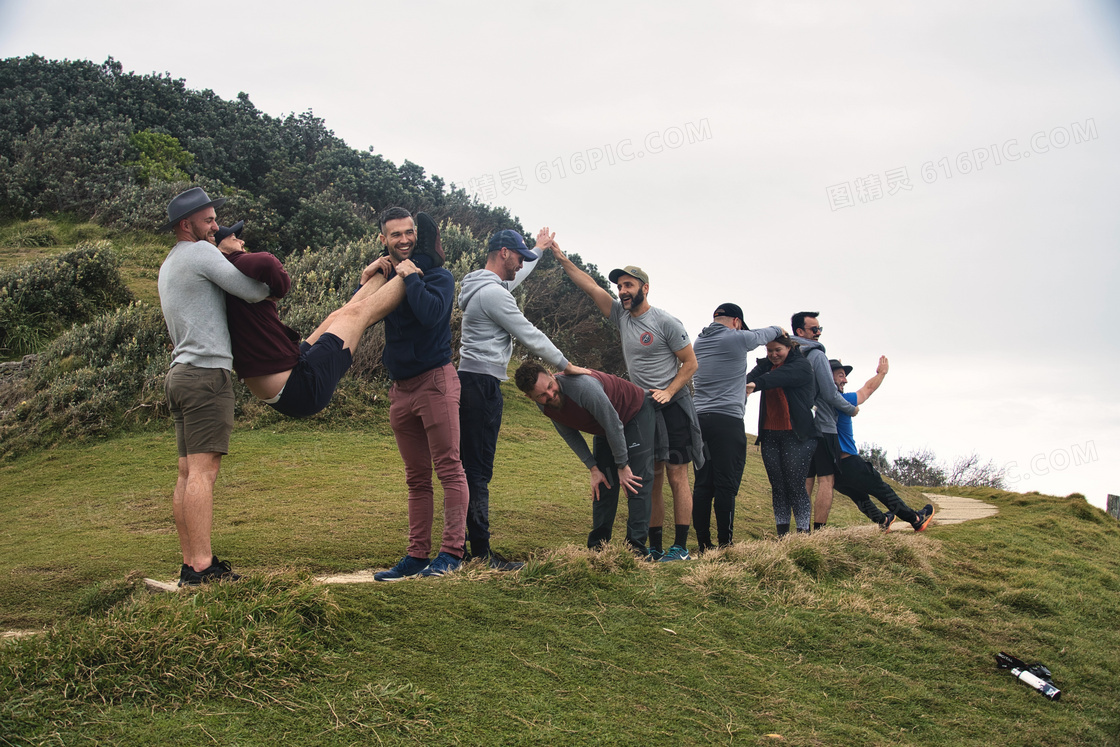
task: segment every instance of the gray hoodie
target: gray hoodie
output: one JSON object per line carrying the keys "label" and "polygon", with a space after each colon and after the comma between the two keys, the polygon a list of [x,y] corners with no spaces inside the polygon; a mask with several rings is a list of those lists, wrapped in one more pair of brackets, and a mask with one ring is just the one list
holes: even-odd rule
{"label": "gray hoodie", "polygon": [[502,281],[497,274],[482,268],[467,274],[463,279],[458,304],[463,312],[459,371],[486,374],[501,380],[507,379],[507,371],[513,350],[513,337],[551,365],[560,370],[566,368],[569,362],[554,344],[525,318],[507,286],[516,286],[523,276],[507,283]]}
{"label": "gray hoodie", "polygon": [[745,388],[748,352],[773,340],[781,334],[781,327],[773,326],[757,330],[734,330],[718,322],[713,322],[700,333],[693,344],[699,367],[693,378],[695,408],[698,414],[714,413],[743,418],[745,413],[746,393]]}
{"label": "gray hoodie", "polygon": [[837,410],[849,415],[854,414],[856,407],[847,401],[840,393],[836,385],[824,347],[820,342],[799,337],[795,339],[800,345],[801,352],[809,361],[812,366],[817,384],[817,395],[815,401],[815,422],[818,430],[824,434],[837,434],[836,417]]}

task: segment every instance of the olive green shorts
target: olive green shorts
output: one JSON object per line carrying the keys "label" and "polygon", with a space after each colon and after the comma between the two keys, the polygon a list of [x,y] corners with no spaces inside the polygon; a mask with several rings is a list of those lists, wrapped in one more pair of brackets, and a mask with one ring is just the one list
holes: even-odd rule
{"label": "olive green shorts", "polygon": [[179,457],[183,458],[190,454],[207,453],[228,454],[229,440],[234,421],[234,395],[230,370],[198,367],[188,363],[172,365],[165,379],[165,394],[174,423]]}

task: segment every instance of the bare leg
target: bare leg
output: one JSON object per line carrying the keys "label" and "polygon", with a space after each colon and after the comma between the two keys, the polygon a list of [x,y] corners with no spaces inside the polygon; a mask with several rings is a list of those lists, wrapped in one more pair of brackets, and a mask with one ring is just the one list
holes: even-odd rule
{"label": "bare leg", "polygon": [[378,275],[372,280],[366,283],[348,303],[328,316],[305,341],[312,346],[324,332],[329,332],[342,339],[343,347],[353,351],[356,347],[365,329],[381,320],[398,306],[404,298],[405,293],[403,277],[395,277],[374,290],[368,290],[383,276]]}
{"label": "bare leg", "polygon": [[691,524],[692,516],[692,494],[688,479],[688,464],[667,464],[668,478],[673,497],[674,509],[674,520],[676,525],[686,525]]}
{"label": "bare leg", "polygon": [[179,472],[173,499],[173,510],[184,563],[199,572],[209,567],[212,559],[211,538],[213,499],[213,489],[220,467],[222,454],[218,453],[199,453],[179,459]]}
{"label": "bare leg", "polygon": [[829,475],[825,476],[819,476],[819,485],[814,504],[813,522],[822,524],[826,523],[830,512],[833,498],[833,488],[835,479],[835,475]]}

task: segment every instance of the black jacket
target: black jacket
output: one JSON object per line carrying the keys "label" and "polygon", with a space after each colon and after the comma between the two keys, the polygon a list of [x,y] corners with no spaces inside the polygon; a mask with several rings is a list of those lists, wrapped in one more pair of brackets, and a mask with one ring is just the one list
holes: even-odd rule
{"label": "black jacket", "polygon": [[[775,369],[768,359],[762,357],[756,366],[747,374],[746,382],[756,384],[756,390],[761,392],[768,389],[783,388],[789,408],[791,424],[795,435],[801,441],[817,437],[817,431],[812,410],[817,392],[817,387],[811,364],[795,346],[790,351],[784,364]],[[764,436],[762,427],[766,416],[766,399],[764,395],[760,405],[757,443],[761,443]]]}

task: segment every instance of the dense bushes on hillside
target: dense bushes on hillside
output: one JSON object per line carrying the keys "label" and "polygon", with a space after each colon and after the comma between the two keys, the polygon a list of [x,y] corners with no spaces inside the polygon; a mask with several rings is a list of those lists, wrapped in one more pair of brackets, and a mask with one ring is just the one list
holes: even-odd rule
{"label": "dense bushes on hillside", "polygon": [[125,73],[120,62],[55,61],[35,56],[0,60],[0,218],[27,218],[44,212],[65,212],[120,228],[151,230],[165,221],[168,198],[189,183],[200,184],[212,194],[231,197],[230,212],[250,220],[249,245],[283,255],[308,247],[319,248],[369,235],[376,212],[393,204],[427,212],[471,229],[478,236],[519,225],[505,209],[486,206],[409,161],[398,167],[376,153],[351,149],[310,112],[274,118],[257,110],[244,92],[234,101],[225,101],[210,91],[194,91],[167,75]]}
{"label": "dense bushes on hillside", "polygon": [[[122,280],[118,271],[119,262],[107,241],[98,241],[57,256],[43,259],[12,271],[0,273],[0,357],[27,354],[75,323],[91,320],[99,314],[116,308],[132,300],[132,295]],[[44,229],[39,235],[50,235]]]}
{"label": "dense bushes on hillside", "polygon": [[[0,384],[0,455],[8,455],[64,441],[107,435],[117,429],[153,422],[166,425],[167,414],[162,382],[170,362],[170,342],[160,309],[142,304],[132,304],[96,317],[87,311],[81,318],[93,320],[72,328],[44,348],[28,377]],[[539,267],[515,292],[529,319],[553,339],[574,362],[620,374],[625,373],[617,334],[585,295],[563,277],[561,268],[547,254]],[[369,238],[314,252],[304,252],[285,263],[294,289],[279,305],[282,320],[305,337],[333,310],[344,304],[358,284],[362,269],[382,252],[379,242]],[[16,278],[34,277],[40,292],[26,296],[45,304],[32,311],[45,319],[46,311],[106,310],[128,301],[127,295],[96,292],[123,288],[107,241],[23,268],[10,275]],[[385,339],[381,324],[367,331],[355,353],[353,367],[340,386],[335,402],[318,419],[371,417],[389,377],[380,362]],[[448,264],[457,280],[484,264],[486,243],[466,228],[446,223],[441,227]],[[283,419],[251,396],[243,385],[237,384],[237,412],[243,426]],[[452,353],[457,364],[461,312],[457,307],[452,314]],[[0,275],[0,312],[8,297]]]}

